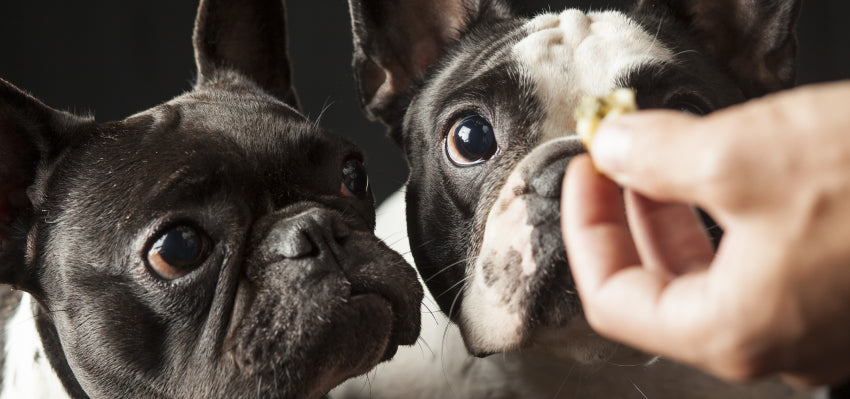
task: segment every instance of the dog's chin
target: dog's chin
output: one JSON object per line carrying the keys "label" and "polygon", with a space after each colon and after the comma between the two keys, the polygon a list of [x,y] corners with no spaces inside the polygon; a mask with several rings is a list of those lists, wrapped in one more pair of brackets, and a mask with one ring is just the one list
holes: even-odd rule
{"label": "dog's chin", "polygon": [[249,388],[254,395],[260,391],[263,397],[293,397],[316,398],[321,397],[334,387],[349,378],[367,372],[377,364],[392,357],[397,350],[399,343],[394,342],[393,331],[401,327],[394,325],[395,314],[393,304],[384,296],[373,293],[355,294],[345,300],[317,305],[309,316],[316,323],[288,326],[267,335],[253,335],[245,330],[252,328],[250,322],[240,329],[240,342],[232,355],[240,381],[254,381],[255,386]]}
{"label": "dog's chin", "polygon": [[[472,354],[478,357],[487,357],[501,353],[521,352],[526,353],[534,353],[536,357],[569,362],[592,367],[608,365],[640,365],[651,364],[657,357],[607,339],[595,333],[581,315],[575,315],[572,320],[562,325],[554,326],[530,326],[528,320],[516,319],[518,324],[507,329],[492,329],[489,334],[483,334],[461,327],[462,334],[467,347]],[[509,314],[503,318],[511,318]],[[502,339],[497,341],[494,337]]]}
{"label": "dog's chin", "polygon": [[346,334],[352,334],[350,344],[353,350],[363,351],[364,362],[369,364],[362,372],[368,371],[374,364],[392,358],[398,350],[399,342],[395,342],[392,332],[402,327],[394,324],[395,315],[393,306],[390,300],[378,294],[369,293],[354,295],[350,298],[346,314],[341,322],[345,324],[350,324],[346,330]]}
{"label": "dog's chin", "polygon": [[[276,279],[267,278],[240,285],[234,309],[231,331],[226,342],[230,358],[228,374],[232,375],[256,396],[259,391],[262,397],[320,397],[346,379],[369,371],[377,364],[392,357],[400,345],[409,344],[410,338],[418,336],[419,326],[409,320],[418,313],[411,311],[411,305],[403,301],[403,292],[380,286],[380,281],[352,281],[342,273],[332,272],[312,280],[303,280],[295,284],[279,287],[272,285]],[[296,260],[283,266],[266,266],[267,270],[278,270],[277,281],[286,277],[285,272],[309,266]],[[272,284],[258,287],[253,284]],[[289,289],[288,294],[279,291]]]}
{"label": "dog's chin", "polygon": [[310,363],[316,367],[325,369],[323,374],[317,376],[314,384],[305,384],[314,387],[314,391],[305,397],[320,397],[347,379],[368,372],[377,364],[393,357],[398,349],[399,343],[393,340],[392,331],[399,327],[394,325],[394,313],[392,303],[381,295],[369,293],[352,296],[344,306],[334,313],[335,320],[329,328],[331,334],[337,335],[339,339],[330,345],[334,349],[324,353],[324,358],[311,359]]}

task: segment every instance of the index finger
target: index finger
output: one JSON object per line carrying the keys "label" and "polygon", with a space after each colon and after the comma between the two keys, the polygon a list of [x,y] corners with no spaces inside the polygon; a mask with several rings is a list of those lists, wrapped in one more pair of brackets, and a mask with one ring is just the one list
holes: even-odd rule
{"label": "index finger", "polygon": [[572,271],[588,322],[600,334],[651,353],[664,355],[691,363],[699,362],[701,358],[700,345],[702,331],[712,331],[704,328],[705,307],[703,302],[706,280],[704,271],[692,273],[671,280],[664,274],[655,272],[643,267],[630,233],[624,210],[622,194],[616,184],[596,172],[589,158],[582,156],[571,161],[564,181],[562,199],[562,228]]}
{"label": "index finger", "polygon": [[570,161],[562,188],[562,229],[570,265],[582,265],[577,269],[573,267],[574,278],[581,281],[581,287],[590,290],[595,290],[611,275],[625,268],[640,264],[640,258],[629,229],[622,192],[617,184],[598,173],[588,155],[580,155]]}

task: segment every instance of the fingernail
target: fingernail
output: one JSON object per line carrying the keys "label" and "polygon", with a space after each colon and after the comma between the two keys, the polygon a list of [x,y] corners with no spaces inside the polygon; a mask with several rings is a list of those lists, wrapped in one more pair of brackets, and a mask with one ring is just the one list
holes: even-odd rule
{"label": "fingernail", "polygon": [[631,144],[631,132],[627,125],[618,121],[610,121],[601,125],[593,138],[591,155],[598,170],[607,174],[616,175],[625,171],[625,167],[626,161]]}

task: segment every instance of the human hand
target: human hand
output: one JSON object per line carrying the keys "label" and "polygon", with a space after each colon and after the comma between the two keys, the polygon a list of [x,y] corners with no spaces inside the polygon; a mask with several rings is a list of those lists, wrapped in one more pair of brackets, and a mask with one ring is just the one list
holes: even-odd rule
{"label": "human hand", "polygon": [[[834,383],[850,376],[850,111],[850,82],[802,88],[756,100],[700,118],[667,111],[648,111],[622,117],[601,126],[592,145],[595,167],[588,156],[576,157],[569,165],[563,186],[562,225],[572,271],[589,322],[598,333],[643,350],[698,366],[721,377],[742,381],[778,372],[803,385]],[[691,204],[706,210],[726,232],[715,254]]]}

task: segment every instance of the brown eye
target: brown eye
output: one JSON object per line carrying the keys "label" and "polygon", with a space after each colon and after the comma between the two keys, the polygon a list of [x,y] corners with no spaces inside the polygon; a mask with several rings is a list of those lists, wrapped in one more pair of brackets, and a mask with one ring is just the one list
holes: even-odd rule
{"label": "brown eye", "polygon": [[184,276],[202,264],[208,254],[208,247],[205,236],[194,228],[184,225],[180,225],[171,228],[161,233],[148,252],[147,261],[150,268],[161,277],[168,280],[172,280]]}
{"label": "brown eye", "polygon": [[457,166],[470,166],[482,163],[491,159],[497,154],[499,149],[493,128],[487,119],[479,115],[474,115],[465,118],[454,124],[450,130],[446,138],[446,152],[452,162]]}

